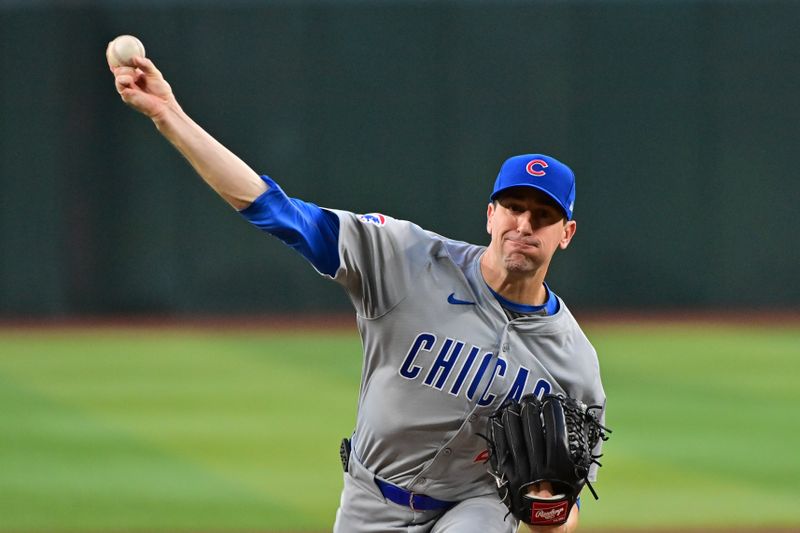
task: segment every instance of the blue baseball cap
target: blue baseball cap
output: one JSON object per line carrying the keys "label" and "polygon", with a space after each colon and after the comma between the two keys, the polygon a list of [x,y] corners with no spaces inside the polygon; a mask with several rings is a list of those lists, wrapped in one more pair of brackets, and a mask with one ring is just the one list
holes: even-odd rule
{"label": "blue baseball cap", "polygon": [[572,220],[575,196],[575,179],[573,171],[566,165],[552,157],[540,154],[525,154],[511,157],[504,162],[496,179],[490,201],[494,201],[499,194],[513,187],[529,187],[537,189],[547,194],[560,206],[565,213],[568,220]]}

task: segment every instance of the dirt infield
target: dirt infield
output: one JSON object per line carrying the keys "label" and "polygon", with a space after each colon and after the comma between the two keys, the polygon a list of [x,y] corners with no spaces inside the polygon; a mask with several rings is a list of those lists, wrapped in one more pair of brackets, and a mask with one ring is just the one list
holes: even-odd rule
{"label": "dirt infield", "polygon": [[622,530],[617,528],[611,529],[581,528],[582,533],[681,533],[796,533],[800,532],[800,527],[772,528],[769,526],[758,527],[754,526],[749,528],[736,528],[712,527],[701,529],[688,529],[675,527],[671,528],[643,529],[626,529]]}
{"label": "dirt infield", "polygon": [[800,525],[796,526],[779,527],[769,526],[732,527],[716,526],[711,526],[704,528],[683,528],[675,526],[644,529],[597,528],[578,528],[583,533],[800,533]]}
{"label": "dirt infield", "polygon": [[[718,527],[696,528],[681,528],[679,527],[667,528],[634,529],[604,528],[592,528],[580,527],[578,528],[581,533],[768,533],[800,533],[800,525],[796,526],[781,527],[765,526],[754,526],[747,528],[732,528]],[[282,531],[280,532],[262,532],[265,533],[300,533],[295,531]],[[317,533],[330,533],[330,531],[320,531]],[[519,533],[525,533],[525,530],[520,529]]]}
{"label": "dirt infield", "polygon": [[[281,314],[226,316],[197,315],[189,316],[166,315],[50,317],[39,318],[25,317],[0,318],[0,330],[70,330],[98,328],[102,329],[199,330],[232,331],[281,331],[304,330],[337,331],[356,331],[356,321],[353,313]],[[671,310],[646,311],[632,310],[572,310],[580,324],[588,326],[619,325],[640,325],[644,326],[675,325],[698,327],[717,325],[730,325],[760,327],[776,326],[785,327],[800,327],[800,309],[731,311],[727,310],[691,310],[687,311]]]}
{"label": "dirt infield", "polygon": [[206,330],[240,332],[253,331],[286,331],[309,330],[332,331],[356,331],[355,315],[342,313],[304,315],[300,314],[283,315],[209,316],[161,316],[157,315],[141,316],[95,316],[40,318],[12,318],[0,319],[0,330],[14,330],[18,331],[35,330],[125,329],[202,331]]}

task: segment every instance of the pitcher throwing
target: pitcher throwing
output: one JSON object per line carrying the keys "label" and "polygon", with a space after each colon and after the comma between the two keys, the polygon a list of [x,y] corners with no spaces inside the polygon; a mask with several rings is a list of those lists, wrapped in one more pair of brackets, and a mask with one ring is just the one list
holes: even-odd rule
{"label": "pitcher throwing", "polygon": [[[181,109],[168,83],[150,59],[135,57],[133,67],[110,67],[122,101],[150,118],[159,132],[178,149],[203,179],[248,221],[283,241],[305,257],[321,276],[341,285],[355,309],[364,349],[356,427],[343,444],[344,487],[333,530],[338,533],[384,532],[445,533],[512,533],[518,529],[517,513],[511,513],[502,480],[489,473],[491,452],[486,436],[490,420],[498,420],[501,406],[517,405],[522,398],[570,398],[593,409],[599,424],[603,424],[605,400],[596,353],[567,307],[545,281],[554,252],[568,247],[577,229],[573,216],[576,183],[571,169],[557,159],[543,154],[516,155],[503,162],[490,194],[485,213],[489,244],[485,246],[452,240],[382,213],[360,214],[324,208],[288,196],[272,177],[261,176],[207,133]],[[532,531],[575,531],[578,521],[579,499],[562,497],[554,480],[543,477],[524,482],[525,498],[564,503],[560,511],[538,512],[554,520],[543,524],[521,517]],[[584,480],[594,481],[598,465],[592,461]],[[598,457],[603,439],[597,439],[589,454]],[[506,410],[505,416],[517,417],[519,409]],[[550,437],[557,431],[544,426]],[[538,448],[529,449],[535,460]]]}

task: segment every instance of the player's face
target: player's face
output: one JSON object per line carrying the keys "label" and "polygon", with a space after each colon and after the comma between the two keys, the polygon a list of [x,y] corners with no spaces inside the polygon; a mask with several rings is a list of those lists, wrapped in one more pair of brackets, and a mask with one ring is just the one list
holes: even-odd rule
{"label": "player's face", "polygon": [[509,272],[531,272],[548,265],[557,248],[567,248],[575,231],[576,223],[572,221],[567,221],[562,210],[549,196],[539,190],[526,187],[519,187],[511,189],[499,197],[494,203],[489,205],[487,213],[487,230],[491,236],[490,249]]}

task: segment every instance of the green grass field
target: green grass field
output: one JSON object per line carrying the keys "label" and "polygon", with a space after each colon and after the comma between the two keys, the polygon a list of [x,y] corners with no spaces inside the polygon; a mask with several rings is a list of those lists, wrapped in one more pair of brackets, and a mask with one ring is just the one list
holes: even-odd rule
{"label": "green grass field", "polygon": [[[0,330],[0,531],[326,531],[332,524],[341,483],[337,443],[353,426],[360,368],[360,343],[355,332],[231,332],[205,333],[189,330],[5,330]],[[628,527],[800,526],[800,327],[761,328],[737,326],[594,326],[586,328],[599,353],[608,399],[608,424],[613,430],[596,487],[602,500],[584,497],[583,529]]]}

